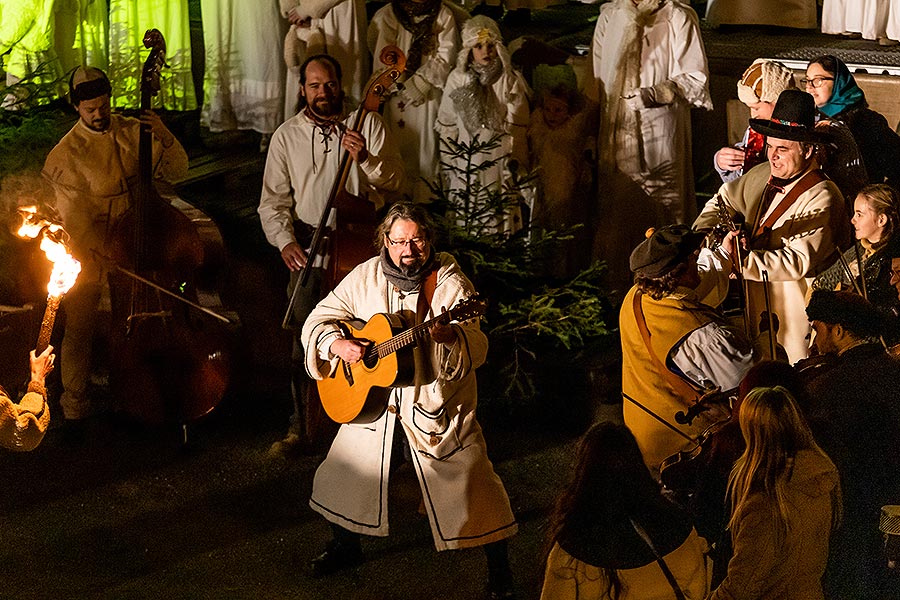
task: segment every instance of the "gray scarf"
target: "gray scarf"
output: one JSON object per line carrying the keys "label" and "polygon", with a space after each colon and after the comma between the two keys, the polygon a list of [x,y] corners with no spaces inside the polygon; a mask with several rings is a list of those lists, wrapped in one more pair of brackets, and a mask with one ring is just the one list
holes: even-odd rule
{"label": "gray scarf", "polygon": [[411,292],[417,289],[433,269],[436,268],[435,259],[436,253],[433,248],[429,249],[430,254],[421,267],[413,272],[406,273],[393,263],[388,252],[387,248],[383,248],[380,255],[382,267],[385,276],[392,285],[404,292]]}
{"label": "gray scarf", "polygon": [[483,129],[493,132],[500,132],[503,128],[503,120],[499,101],[491,86],[500,78],[503,72],[503,64],[499,56],[486,65],[482,65],[472,62],[466,70],[466,80],[464,84],[450,93],[450,97],[469,135],[473,137]]}

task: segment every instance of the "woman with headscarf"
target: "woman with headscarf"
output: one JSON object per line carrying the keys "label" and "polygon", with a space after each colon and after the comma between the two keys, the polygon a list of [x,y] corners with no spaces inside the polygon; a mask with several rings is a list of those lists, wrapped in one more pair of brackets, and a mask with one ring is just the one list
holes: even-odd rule
{"label": "woman with headscarf", "polygon": [[[497,137],[497,144],[490,145],[471,157],[472,165],[486,165],[475,177],[476,185],[460,169],[465,169],[469,156],[451,160],[452,167],[445,169],[445,181],[451,193],[466,192],[475,201],[484,200],[484,195],[477,192],[479,188],[500,193],[502,183],[512,174],[516,175],[527,167],[528,157],[526,134],[530,116],[528,100],[529,90],[521,74],[512,67],[509,55],[496,22],[481,14],[466,21],[461,32],[462,48],[457,58],[457,65],[447,78],[435,128],[440,137],[461,144],[487,143]],[[507,211],[506,215],[500,215],[500,230],[515,231],[523,226],[515,211]],[[485,219],[493,222],[498,215],[484,215]],[[489,161],[497,161],[491,167],[484,164]]]}
{"label": "woman with headscarf", "polygon": [[837,57],[830,55],[822,55],[809,63],[806,72],[806,78],[800,82],[814,98],[818,111],[825,118],[842,122],[849,128],[860,152],[870,183],[886,183],[896,189],[900,186],[900,137],[889,126],[884,116],[868,108],[864,93],[857,84],[846,64]]}

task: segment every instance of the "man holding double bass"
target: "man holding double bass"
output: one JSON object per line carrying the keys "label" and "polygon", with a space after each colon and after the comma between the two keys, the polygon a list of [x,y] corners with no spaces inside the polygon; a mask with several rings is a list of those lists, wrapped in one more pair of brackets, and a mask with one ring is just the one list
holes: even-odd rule
{"label": "man holding double bass", "polygon": [[183,147],[155,113],[148,110],[138,119],[111,114],[110,103],[111,85],[105,73],[94,67],[77,67],[70,77],[70,101],[79,114],[79,120],[51,151],[46,159],[42,175],[52,186],[63,225],[70,237],[73,254],[81,262],[83,269],[76,283],[63,300],[66,319],[61,351],[63,392],[60,401],[64,417],[73,432],[97,409],[87,394],[90,377],[92,342],[97,326],[98,307],[105,284],[105,271],[93,254],[107,255],[114,224],[133,204],[132,188],[139,175],[139,141],[142,122],[152,130],[152,174],[156,182],[175,182],[187,173],[188,157]]}
{"label": "man holding double bass", "polygon": [[[367,196],[375,205],[383,203],[382,193],[396,192],[403,185],[404,175],[402,160],[377,113],[367,113],[358,131],[353,130],[356,114],[345,110],[340,64],[331,56],[322,54],[309,57],[300,67],[300,112],[281,125],[273,134],[268,151],[258,212],[266,238],[280,253],[285,266],[290,270],[289,297],[293,295],[302,271],[307,266],[307,251],[326,205],[334,183],[340,177],[342,150],[348,152],[352,162],[345,191],[356,196]],[[310,399],[310,382],[305,373],[302,344],[294,337],[291,367],[294,410],[288,435],[272,447],[272,454],[282,455],[310,448],[315,442],[310,413],[315,407]],[[295,294],[290,324],[298,329],[321,296],[325,269],[321,258],[316,258],[308,280]]]}
{"label": "man holding double bass", "polygon": [[[402,381],[380,386],[387,389],[382,402],[368,418],[342,425],[328,454],[316,472],[309,506],[329,521],[334,537],[322,555],[313,560],[313,575],[322,576],[360,563],[363,558],[359,535],[388,536],[388,481],[391,472],[406,453],[417,474],[436,549],[443,550],[483,546],[487,558],[489,595],[493,598],[512,598],[513,592],[506,540],[518,531],[507,494],[487,455],[483,435],[475,416],[477,393],[475,369],[484,362],[488,342],[477,321],[464,319],[481,313],[477,309],[463,316],[460,309],[475,302],[473,286],[452,256],[434,248],[434,224],[423,205],[403,202],[392,205],[376,232],[378,255],[356,267],[313,309],[302,330],[308,372],[319,381],[348,373],[359,388],[377,353],[376,370],[385,366],[391,351],[414,326],[422,332],[406,343],[413,346],[408,362],[412,372]],[[397,317],[399,333],[387,340],[350,330],[344,323],[358,318],[370,324],[383,314]],[[371,352],[373,343],[378,341],[379,351]]]}

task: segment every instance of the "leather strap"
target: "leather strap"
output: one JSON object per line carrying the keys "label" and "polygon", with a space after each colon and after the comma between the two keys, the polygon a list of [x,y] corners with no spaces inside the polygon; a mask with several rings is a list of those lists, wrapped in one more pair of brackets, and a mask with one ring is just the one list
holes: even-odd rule
{"label": "leather strap", "polygon": [[642,307],[642,300],[643,292],[636,290],[633,300],[633,310],[638,327],[653,365],[661,375],[665,377],[672,387],[684,397],[699,399],[700,395],[697,390],[690,385],[683,379],[670,370],[661,362],[652,349],[651,340],[651,335],[647,326]]}
{"label": "leather strap", "polygon": [[657,562],[668,582],[672,588],[677,600],[687,600],[677,581],[663,558],[660,554],[649,536],[643,528],[633,519],[629,518],[634,529],[651,550],[656,558]]}
{"label": "leather strap", "polygon": [[754,237],[758,237],[764,234],[766,230],[770,230],[777,221],[793,204],[798,198],[802,194],[818,183],[826,180],[825,176],[820,170],[816,169],[805,174],[782,199],[780,203],[764,221],[758,225],[754,233]]}
{"label": "leather strap", "polygon": [[417,302],[417,307],[416,324],[422,323],[427,316],[436,287],[436,282],[438,270],[436,265],[428,274],[422,282]]}

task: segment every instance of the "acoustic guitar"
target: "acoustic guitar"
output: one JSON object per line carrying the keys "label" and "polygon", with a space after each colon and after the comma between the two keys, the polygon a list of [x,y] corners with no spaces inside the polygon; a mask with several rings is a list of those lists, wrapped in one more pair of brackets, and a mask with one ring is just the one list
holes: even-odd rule
{"label": "acoustic guitar", "polygon": [[318,391],[324,408],[329,417],[336,422],[361,424],[370,423],[378,419],[385,409],[391,388],[411,385],[414,377],[413,345],[428,338],[430,327],[438,323],[448,324],[452,321],[464,321],[483,315],[488,303],[476,296],[461,301],[454,307],[430,320],[406,329],[400,315],[391,313],[378,313],[363,324],[359,321],[340,321],[338,324],[346,338],[363,339],[373,342],[367,347],[362,359],[352,364],[340,360],[338,366],[330,376],[317,382]]}

